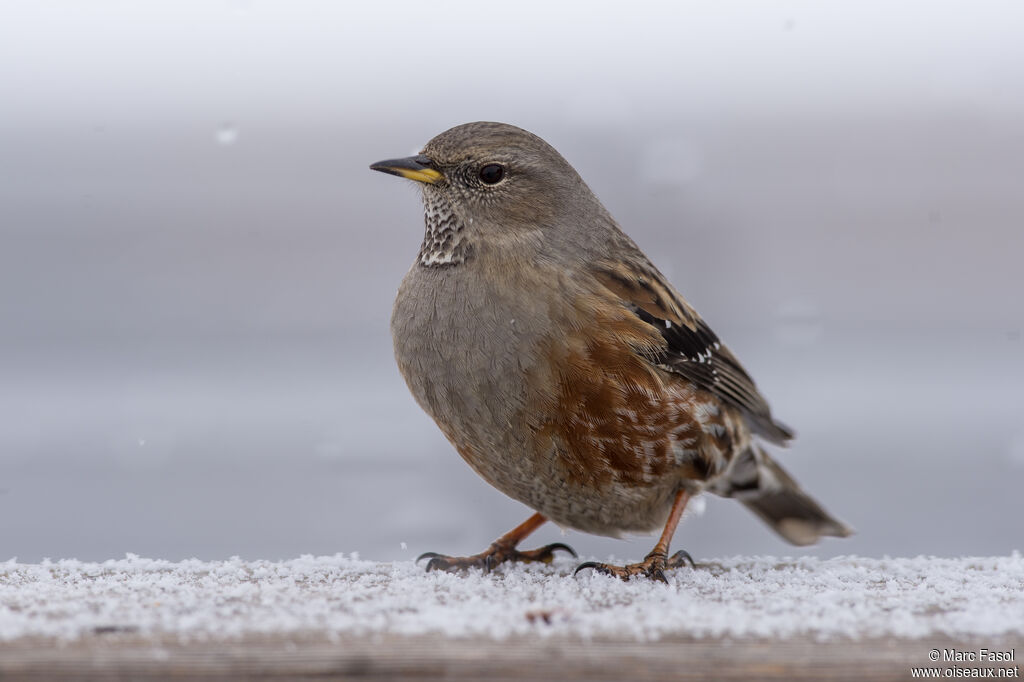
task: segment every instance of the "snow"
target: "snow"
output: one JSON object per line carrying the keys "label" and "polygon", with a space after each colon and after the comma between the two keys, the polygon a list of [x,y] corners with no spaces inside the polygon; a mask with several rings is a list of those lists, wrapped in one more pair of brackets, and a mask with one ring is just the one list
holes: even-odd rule
{"label": "snow", "polygon": [[1010,556],[974,558],[806,558],[740,557],[699,562],[698,568],[671,572],[668,585],[635,580],[627,583],[588,571],[572,576],[576,562],[564,556],[551,565],[507,565],[487,575],[474,571],[463,574],[429,573],[411,562],[386,563],[362,560],[357,555],[307,556],[281,562],[240,560],[172,562],[135,556],[95,564],[69,559],[27,565],[13,560],[0,564],[0,642],[35,636],[69,641],[98,632],[130,632],[142,636],[177,637],[184,641],[231,639],[248,635],[320,633],[332,638],[381,633],[408,635],[439,633],[453,637],[505,638],[526,633],[652,640],[670,636],[840,639],[872,637],[987,636],[1024,634],[1024,558],[1017,551]]}

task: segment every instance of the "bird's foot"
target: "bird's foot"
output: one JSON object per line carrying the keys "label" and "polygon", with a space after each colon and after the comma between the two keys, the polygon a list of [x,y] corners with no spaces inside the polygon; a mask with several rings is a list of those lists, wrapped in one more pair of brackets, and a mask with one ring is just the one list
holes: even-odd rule
{"label": "bird's foot", "polygon": [[584,569],[590,568],[600,573],[615,576],[627,581],[634,576],[640,576],[652,580],[656,580],[664,583],[668,583],[664,571],[688,566],[695,568],[695,563],[689,553],[684,550],[677,551],[672,557],[666,558],[666,553],[655,550],[648,554],[642,562],[620,566],[613,565],[597,562],[584,562],[576,568],[574,575]]}
{"label": "bird's foot", "polygon": [[452,572],[474,568],[480,568],[484,573],[488,573],[497,566],[506,562],[531,562],[552,563],[556,550],[564,550],[575,558],[578,554],[568,545],[561,543],[554,543],[534,550],[520,551],[512,545],[495,541],[485,552],[465,557],[455,557],[429,552],[420,555],[416,560],[429,559],[425,571],[441,570]]}

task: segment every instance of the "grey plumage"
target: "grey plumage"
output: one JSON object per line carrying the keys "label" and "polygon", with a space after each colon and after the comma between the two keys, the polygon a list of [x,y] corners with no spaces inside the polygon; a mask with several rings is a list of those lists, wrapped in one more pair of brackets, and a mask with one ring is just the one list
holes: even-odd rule
{"label": "grey plumage", "polygon": [[455,127],[430,141],[419,156],[375,164],[374,168],[422,181],[426,223],[423,243],[399,290],[391,320],[396,359],[412,393],[468,463],[492,485],[562,525],[607,535],[651,530],[678,517],[675,506],[703,490],[738,498],[789,541],[804,544],[823,535],[846,536],[848,528],[825,513],[753,440],[756,434],[778,444],[790,440],[793,432],[775,420],[752,379],[700,317],[623,232],[569,163],[541,138],[513,126],[481,122]]}

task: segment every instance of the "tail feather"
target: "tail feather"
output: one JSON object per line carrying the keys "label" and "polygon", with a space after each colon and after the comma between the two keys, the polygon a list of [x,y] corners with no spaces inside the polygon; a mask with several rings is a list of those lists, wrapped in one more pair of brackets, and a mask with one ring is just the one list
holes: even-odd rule
{"label": "tail feather", "polygon": [[801,546],[815,543],[823,536],[846,537],[854,533],[850,527],[833,517],[799,487],[794,479],[762,450],[752,444],[734,463],[726,480],[712,488],[712,492],[739,500],[781,536],[792,544]]}

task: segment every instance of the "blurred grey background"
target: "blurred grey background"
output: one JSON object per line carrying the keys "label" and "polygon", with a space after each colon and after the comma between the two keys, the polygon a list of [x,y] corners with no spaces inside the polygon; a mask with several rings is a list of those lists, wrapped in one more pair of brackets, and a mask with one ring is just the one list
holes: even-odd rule
{"label": "blurred grey background", "polygon": [[[827,507],[859,529],[856,537],[801,550],[786,546],[736,503],[714,500],[681,527],[674,542],[700,558],[738,554],[1000,554],[1021,548],[1024,468],[1024,8],[1017,2],[775,2],[589,3],[254,2],[0,2],[0,557],[107,559],[129,552],[163,558],[268,558],[357,551],[366,559],[408,559],[423,551],[476,552],[529,513],[473,475],[410,397],[392,361],[388,322],[395,289],[420,245],[422,218],[415,187],[367,170],[369,162],[410,153],[448,126],[479,119],[513,122],[546,138],[573,163],[616,217],[744,361],[781,417],[801,434],[781,460]],[[573,532],[567,540],[583,553],[639,559],[651,540],[610,541]],[[538,534],[537,544],[560,538],[551,527]]]}

